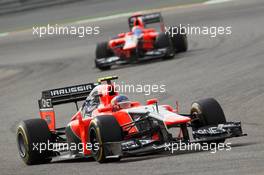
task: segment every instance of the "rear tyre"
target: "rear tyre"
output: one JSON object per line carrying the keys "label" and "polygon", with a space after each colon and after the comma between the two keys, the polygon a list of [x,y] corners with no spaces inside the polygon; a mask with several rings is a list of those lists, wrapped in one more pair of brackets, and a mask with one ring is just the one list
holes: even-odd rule
{"label": "rear tyre", "polygon": [[[181,30],[181,32],[179,27],[177,28],[172,28],[170,34],[171,34],[171,38],[173,45],[174,48],[176,53],[182,52],[186,52],[188,48],[188,42],[186,32],[183,30]],[[172,35],[173,34],[175,35]]]}
{"label": "rear tyre", "polygon": [[105,150],[103,144],[107,142],[118,142],[122,141],[123,137],[122,136],[122,129],[117,121],[114,116],[108,115],[104,115],[106,116],[101,116],[97,117],[91,121],[91,123],[89,127],[89,143],[93,144],[92,149],[92,154],[95,160],[101,163],[112,161],[119,161],[120,159],[121,158],[111,159],[106,159]]}
{"label": "rear tyre", "polygon": [[167,55],[165,55],[164,59],[171,58],[173,58],[175,54],[172,46],[172,42],[170,38],[167,34],[163,33],[160,33],[157,37],[155,43],[155,47],[158,49],[168,48],[169,49],[167,53]]}
{"label": "rear tyre", "polygon": [[[217,126],[218,124],[222,124],[226,123],[226,119],[223,111],[219,103],[213,98],[209,98],[201,100],[193,103],[191,109],[191,116],[193,116],[193,119],[191,123],[193,128],[193,130],[195,130],[201,127],[208,126]],[[214,143],[222,143],[226,140],[225,139],[222,139],[214,141]]]}
{"label": "rear tyre", "polygon": [[[51,161],[51,157],[53,153],[47,149],[48,146],[48,141],[51,142],[52,138],[51,133],[45,120],[41,119],[29,119],[31,120],[26,120],[21,122],[18,126],[17,131],[17,143],[19,154],[21,158],[27,165],[40,164],[47,163]],[[40,150],[40,144],[45,145],[46,149],[41,151]],[[44,148],[44,146],[41,147]]]}
{"label": "rear tyre", "polygon": [[99,59],[106,58],[110,57],[114,55],[110,48],[108,46],[108,42],[100,42],[102,43],[98,43],[96,47],[96,53],[95,66],[101,70],[107,70],[111,69],[111,66],[108,65],[108,66],[103,65],[98,62],[97,60]]}

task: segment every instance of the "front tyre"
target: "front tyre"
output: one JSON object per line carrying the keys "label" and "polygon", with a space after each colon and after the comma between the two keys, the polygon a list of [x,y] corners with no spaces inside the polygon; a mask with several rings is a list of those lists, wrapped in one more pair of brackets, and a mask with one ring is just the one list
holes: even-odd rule
{"label": "front tyre", "polygon": [[[29,119],[31,120],[26,120],[21,122],[18,126],[16,136],[17,134],[17,143],[19,154],[22,160],[28,165],[47,163],[51,161],[52,151],[51,151],[47,149],[48,145],[48,141],[50,141],[51,143],[52,138],[51,133],[45,120],[41,119]],[[41,146],[43,150],[40,149]],[[45,149],[43,149],[44,147],[45,145]]]}
{"label": "front tyre", "polygon": [[[104,143],[109,142],[118,142],[122,141],[122,130],[119,124],[116,119],[112,116],[108,115],[104,116],[101,116],[97,117],[91,121],[91,123],[89,127],[89,141],[92,145],[92,155],[95,160],[100,163],[103,163],[109,161],[109,159],[106,159]],[[112,159],[111,161],[121,160],[118,158],[116,159]]]}
{"label": "front tyre", "polygon": [[182,30],[178,27],[176,28],[172,28],[170,34],[171,34],[171,38],[173,45],[174,48],[176,53],[182,52],[186,52],[188,48],[188,42],[186,33],[182,28]]}
{"label": "front tyre", "polygon": [[[191,111],[191,116],[193,116],[193,119],[191,123],[193,130],[196,130],[202,127],[209,126],[217,126],[218,124],[222,124],[226,123],[226,118],[222,109],[219,103],[213,98],[209,98],[205,99],[199,100],[193,103],[192,102]],[[219,140],[215,140],[214,143],[222,143],[226,140],[225,139],[221,139]]]}
{"label": "front tyre", "polygon": [[155,48],[160,49],[164,49],[164,48],[168,49],[167,53],[164,57],[164,59],[171,58],[173,58],[175,54],[175,51],[174,53],[172,42],[170,38],[167,34],[163,33],[160,33],[157,37],[155,43]]}
{"label": "front tyre", "polygon": [[98,43],[96,47],[96,51],[95,56],[96,56],[95,61],[95,65],[98,69],[102,70],[102,71],[111,69],[111,66],[109,65],[104,65],[102,64],[97,60],[107,58],[112,56],[114,55],[110,48],[108,46],[108,42],[100,42],[102,43]]}

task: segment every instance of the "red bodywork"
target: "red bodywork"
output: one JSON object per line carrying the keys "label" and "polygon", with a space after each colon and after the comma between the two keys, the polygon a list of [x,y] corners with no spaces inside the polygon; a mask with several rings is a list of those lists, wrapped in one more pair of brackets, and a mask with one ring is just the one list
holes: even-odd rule
{"label": "red bodywork", "polygon": [[[113,106],[111,105],[111,101],[115,96],[120,95],[115,90],[114,84],[109,83],[105,84],[100,84],[95,87],[90,93],[89,98],[95,91],[99,98],[99,103],[97,106],[88,117],[85,114],[84,106],[78,110],[76,114],[72,116],[71,120],[67,127],[73,134],[76,139],[84,145],[89,141],[89,133],[88,133],[91,120],[97,117],[106,117],[110,115],[115,117],[118,122],[120,126],[133,122],[133,118],[129,115],[128,110],[139,110],[142,108],[150,107],[157,103],[157,99],[153,99],[147,100],[146,104],[143,105],[136,101],[132,101],[130,109],[113,110]],[[175,110],[171,105],[161,105],[162,113],[161,111],[162,116],[162,120],[167,127],[173,126],[178,124],[182,124],[186,123],[190,121],[189,117],[182,116],[178,114],[178,106]],[[41,118],[45,120],[48,124],[50,130],[56,132],[55,119],[55,113],[53,108],[46,108],[44,109],[40,109],[40,114]],[[137,127],[133,125],[133,127],[129,129],[122,126],[124,132],[126,135],[124,139],[130,139],[134,135],[138,133]],[[88,156],[91,155],[91,151],[85,147],[84,147],[83,151],[84,155]],[[155,132],[152,136],[152,140],[159,140],[159,136]]]}
{"label": "red bodywork", "polygon": [[[91,117],[84,117],[82,108],[71,118],[71,122],[68,124],[73,132],[85,146],[89,139],[89,132],[88,134],[89,127],[91,120],[97,117],[108,115],[114,116],[120,125],[120,126],[124,125],[133,121],[130,115],[124,110],[114,111],[110,102],[114,97],[118,95],[118,92],[112,91],[115,88],[113,84],[101,84],[95,87],[98,92],[100,100],[100,103],[96,109],[92,113]],[[174,116],[164,116],[164,123],[168,126],[182,123],[186,123],[190,121],[191,118],[178,115],[176,109],[169,105],[162,105],[163,108],[168,111],[173,112]],[[55,114],[52,108],[51,110],[40,111],[41,118],[45,119],[47,122],[47,117],[50,117],[50,121],[49,126],[50,130],[55,130]],[[128,135],[124,138],[129,140],[133,134],[137,133],[137,129],[134,125],[133,129],[127,130]],[[130,109],[139,107],[143,106],[139,102],[135,101],[130,103],[132,104]],[[154,99],[146,101],[146,105],[153,105],[158,100]],[[83,153],[88,156],[91,155],[91,151],[84,147]],[[152,139],[157,141],[159,138],[157,134],[153,134]]]}
{"label": "red bodywork", "polygon": [[[116,56],[121,57],[130,58],[133,51],[137,46],[138,45],[132,44],[131,44],[127,47],[123,47],[121,46],[125,46],[126,38],[134,34],[132,33],[134,32],[129,32],[125,33],[122,33],[118,35],[118,38],[110,40],[109,42],[109,46]],[[158,34],[155,30],[156,29],[143,29],[142,40],[143,40],[141,49],[146,52],[151,50],[154,49],[154,42]]]}
{"label": "red bodywork", "polygon": [[[134,19],[135,17],[133,26],[130,31],[126,33],[122,33],[118,34],[116,38],[113,39],[108,42],[109,47],[116,56],[124,58],[130,58],[136,48],[140,47],[141,51],[145,52],[150,51],[154,49],[154,43],[156,38],[159,34],[160,33],[153,28],[146,28],[146,26],[141,18],[143,16],[139,15],[132,16]],[[142,33],[140,37],[140,41],[136,42],[127,42],[129,38],[129,37],[133,36],[136,29],[141,29]],[[163,22],[161,25],[161,31],[165,31],[164,27]],[[139,47],[139,42],[141,43]]]}

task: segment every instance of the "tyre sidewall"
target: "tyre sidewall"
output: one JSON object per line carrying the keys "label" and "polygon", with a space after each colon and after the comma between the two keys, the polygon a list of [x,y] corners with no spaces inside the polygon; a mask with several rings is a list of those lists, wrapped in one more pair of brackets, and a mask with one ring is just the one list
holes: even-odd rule
{"label": "tyre sidewall", "polygon": [[25,145],[25,156],[22,156],[20,150],[19,152],[20,156],[25,163],[29,165],[45,163],[50,161],[52,159],[50,158],[52,155],[52,151],[47,150],[47,149],[41,152],[36,148],[40,148],[40,143],[45,143],[47,148],[49,142],[47,141],[52,142],[51,134],[48,128],[48,126],[45,120],[39,119],[33,119],[29,120],[23,121],[18,125],[17,132],[17,145],[19,150],[19,146],[20,147],[18,140],[19,135],[21,135],[24,141]]}

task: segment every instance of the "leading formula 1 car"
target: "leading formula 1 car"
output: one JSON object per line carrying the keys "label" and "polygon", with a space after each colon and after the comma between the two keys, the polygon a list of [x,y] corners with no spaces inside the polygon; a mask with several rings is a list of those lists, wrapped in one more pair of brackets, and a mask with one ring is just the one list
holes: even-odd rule
{"label": "leading formula 1 car", "polygon": [[[183,52],[187,51],[188,44],[187,43],[187,36],[178,31],[178,32],[175,31],[175,35],[169,35],[170,31],[166,33],[161,13],[152,13],[150,14],[136,14],[128,18],[129,32],[119,34],[115,37],[108,41],[99,43],[96,47],[96,51],[95,66],[102,70],[106,70],[110,69],[112,65],[117,64],[133,63],[138,61],[156,58],[169,58],[173,57],[176,53]],[[158,27],[154,28],[155,23],[159,23]],[[176,30],[176,28],[172,29]]]}
{"label": "leading formula 1 car", "polygon": [[[159,105],[157,99],[150,99],[146,101],[146,104],[142,104],[137,101],[133,101],[115,91],[113,80],[118,78],[114,76],[100,79],[98,83],[91,83],[43,91],[41,99],[39,100],[40,114],[41,119],[31,119],[23,121],[18,125],[17,132],[17,141],[19,153],[24,162],[29,165],[49,162],[54,157],[69,155],[69,158],[88,157],[92,157],[97,161],[101,163],[108,161],[116,160],[128,156],[164,150],[164,145],[171,143],[177,144],[181,142],[188,143],[219,143],[224,142],[227,138],[243,136],[240,122],[227,122],[223,110],[217,101],[211,98],[207,99],[199,100],[193,103],[190,110],[190,114],[178,114],[178,107],[174,108],[169,105]],[[56,128],[54,106],[62,104],[74,102],[78,106],[77,102],[85,100],[83,104],[73,116],[66,127],[60,128]],[[180,133],[175,137],[170,133],[168,129],[173,127],[178,128]],[[188,134],[188,127],[192,128],[192,134]]]}

